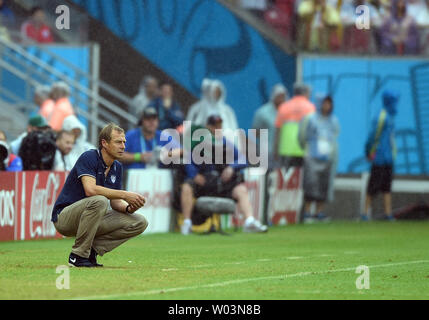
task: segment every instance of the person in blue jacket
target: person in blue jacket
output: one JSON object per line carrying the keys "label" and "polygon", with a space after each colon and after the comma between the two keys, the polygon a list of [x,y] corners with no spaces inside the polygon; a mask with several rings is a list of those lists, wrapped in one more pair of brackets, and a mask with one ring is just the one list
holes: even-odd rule
{"label": "person in blue jacket", "polygon": [[182,125],[184,119],[184,115],[178,103],[174,99],[173,89],[171,85],[167,83],[161,85],[161,95],[157,98],[150,102],[148,106],[155,108],[158,114],[159,120],[159,130],[170,129],[174,129]]}
{"label": "person in blue jacket", "polygon": [[391,189],[394,171],[394,163],[396,154],[395,137],[395,128],[394,121],[400,96],[397,92],[386,90],[382,94],[383,107],[376,117],[372,122],[371,129],[365,147],[365,151],[367,159],[372,162],[370,176],[367,187],[367,191],[365,207],[365,211],[361,215],[361,220],[366,221],[369,219],[369,213],[371,209],[373,199],[379,192],[383,193],[384,199],[384,207],[385,219],[390,221],[394,220],[392,213],[392,204]]}
{"label": "person in blue jacket", "polygon": [[164,131],[159,130],[159,124],[160,122],[158,112],[152,107],[146,107],[143,112],[139,122],[139,127],[128,131],[125,136],[126,140],[125,147],[125,152],[121,161],[124,165],[124,169],[143,169],[149,166],[162,167],[166,167],[161,160],[161,150],[166,151],[171,160],[174,161],[173,159],[180,158],[182,151],[179,141],[179,134],[177,133],[176,137]]}
{"label": "person in blue jacket", "polygon": [[184,218],[184,222],[181,228],[181,234],[186,235],[192,232],[192,224],[191,217],[194,206],[194,197],[209,196],[230,198],[236,201],[238,209],[245,216],[243,231],[255,233],[264,232],[268,230],[267,226],[261,224],[258,220],[254,218],[253,211],[247,188],[240,170],[244,169],[248,165],[246,159],[231,142],[228,141],[222,133],[222,127],[223,119],[218,115],[210,115],[207,120],[206,128],[202,128],[206,133],[206,137],[198,144],[194,148],[189,162],[185,164],[185,171],[186,175],[185,180],[181,188],[181,205]]}

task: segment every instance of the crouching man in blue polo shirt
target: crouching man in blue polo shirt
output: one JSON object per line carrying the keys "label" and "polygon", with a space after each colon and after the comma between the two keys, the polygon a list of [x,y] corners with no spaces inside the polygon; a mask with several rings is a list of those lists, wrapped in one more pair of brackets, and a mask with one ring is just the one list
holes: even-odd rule
{"label": "crouching man in blue polo shirt", "polygon": [[[133,212],[144,206],[146,200],[142,195],[122,190],[122,165],[117,160],[122,158],[125,148],[125,137],[124,130],[112,123],[103,128],[99,135],[99,150],[90,150],[82,154],[69,174],[62,190],[54,206],[51,220],[54,224],[57,231],[62,235],[76,238],[69,257],[69,265],[79,267],[92,267],[103,266],[97,263],[97,255],[103,256],[126,241],[142,233],[147,228],[148,223],[144,216]],[[108,210],[110,200],[112,210]]]}

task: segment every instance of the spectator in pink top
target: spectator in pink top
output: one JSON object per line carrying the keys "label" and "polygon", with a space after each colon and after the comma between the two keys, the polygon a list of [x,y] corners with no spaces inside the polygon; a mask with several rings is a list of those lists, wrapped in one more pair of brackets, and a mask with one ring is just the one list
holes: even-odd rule
{"label": "spectator in pink top", "polygon": [[51,90],[48,86],[42,85],[44,86],[40,86],[35,89],[34,97],[34,101],[35,105],[39,107],[39,112],[37,112],[41,115],[49,122],[51,116],[53,112],[55,104],[55,102],[50,98]]}

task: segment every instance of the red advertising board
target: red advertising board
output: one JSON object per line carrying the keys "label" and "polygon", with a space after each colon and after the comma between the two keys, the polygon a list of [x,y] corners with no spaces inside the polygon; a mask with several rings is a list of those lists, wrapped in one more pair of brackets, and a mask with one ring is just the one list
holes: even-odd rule
{"label": "red advertising board", "polygon": [[0,172],[0,241],[15,240],[25,240],[41,238],[49,238],[62,237],[57,233],[53,224],[50,220],[53,206],[64,184],[68,172],[34,171],[26,171],[22,172]]}
{"label": "red advertising board", "polygon": [[302,176],[303,172],[301,168],[296,167],[292,167],[287,170],[283,169],[277,169],[269,174],[269,185],[268,192],[269,196],[268,213],[268,217],[273,225],[286,224],[296,224],[299,220],[299,216],[303,202]]}

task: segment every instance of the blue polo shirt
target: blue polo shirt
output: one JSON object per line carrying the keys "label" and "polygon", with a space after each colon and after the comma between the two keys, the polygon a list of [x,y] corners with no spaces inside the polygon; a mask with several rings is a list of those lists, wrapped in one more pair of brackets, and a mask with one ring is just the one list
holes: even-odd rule
{"label": "blue polo shirt", "polygon": [[[202,174],[213,171],[217,170],[217,166],[212,158],[212,163],[206,163],[204,162],[200,164],[196,164],[193,158],[194,154],[193,152],[191,155],[191,163],[184,165],[186,177],[190,179],[194,179],[197,174]],[[223,147],[224,149],[228,148],[228,150],[233,150],[234,159],[233,163],[227,164],[232,167],[234,170],[238,171],[243,169],[247,167],[248,163],[246,157],[241,153],[238,150],[233,144],[224,137],[223,138]]]}
{"label": "blue polo shirt", "polygon": [[122,188],[122,167],[121,163],[115,160],[112,164],[107,176],[103,175],[107,167],[104,161],[99,150],[93,149],[83,153],[79,158],[69,174],[58,198],[55,203],[52,214],[51,222],[56,222],[58,216],[64,208],[86,197],[83,185],[81,181],[81,176],[93,176],[96,180],[96,184],[107,188],[121,190]]}
{"label": "blue polo shirt", "polygon": [[[149,152],[153,151],[155,147],[167,147],[168,143],[168,150],[180,148],[180,143],[173,139],[173,136],[169,135],[168,133],[157,130],[153,139],[149,140],[145,139],[142,134],[141,128],[137,128],[131,130],[126,133],[125,151],[131,153],[140,153]],[[142,163],[135,163],[125,164],[124,167],[126,169],[142,169],[146,168],[146,164],[141,162]],[[164,167],[160,162],[159,167]]]}

